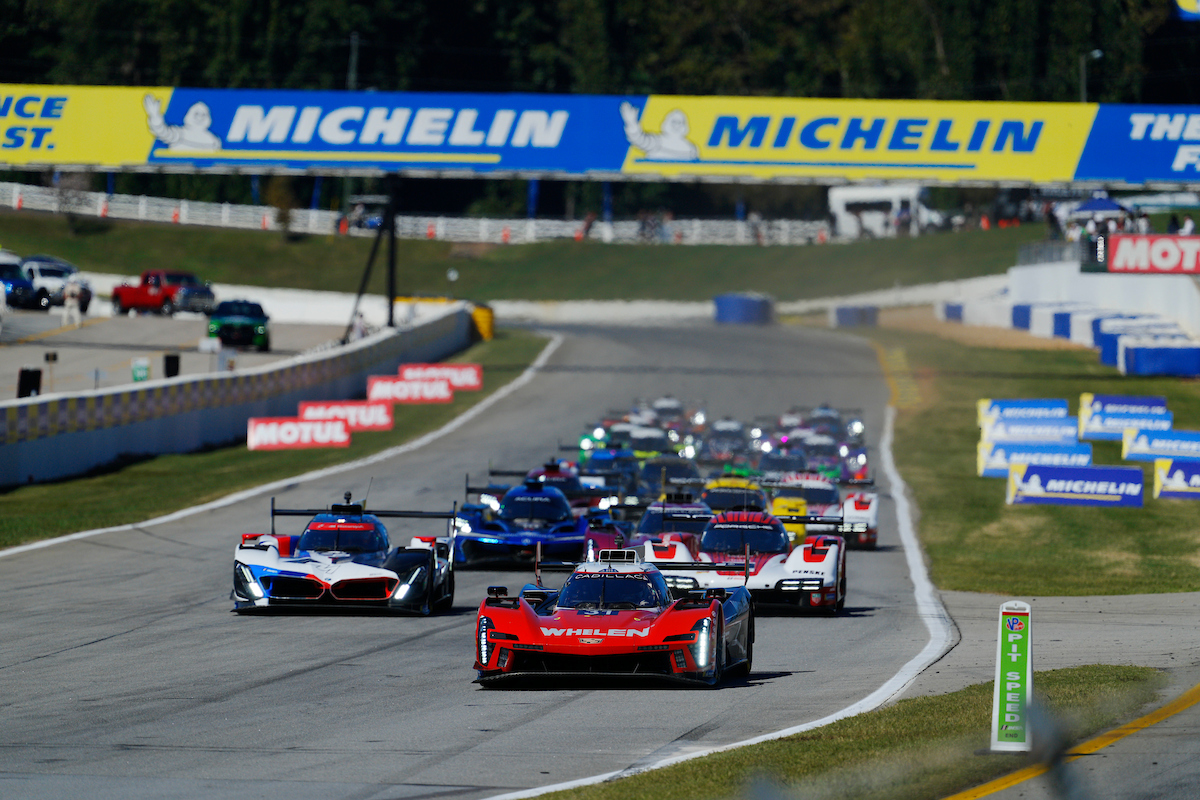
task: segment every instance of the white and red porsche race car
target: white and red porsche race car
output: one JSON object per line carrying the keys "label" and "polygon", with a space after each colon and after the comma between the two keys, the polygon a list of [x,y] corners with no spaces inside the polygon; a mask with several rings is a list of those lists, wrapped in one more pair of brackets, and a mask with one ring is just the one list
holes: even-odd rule
{"label": "white and red porsche race car", "polygon": [[781,518],[805,516],[840,518],[840,523],[811,523],[804,525],[787,522],[786,526],[793,535],[822,532],[837,532],[845,536],[848,546],[873,549],[877,546],[879,503],[877,493],[854,488],[843,496],[837,485],[817,472],[786,474],[781,480],[762,484],[772,492],[772,513]]}
{"label": "white and red porsche race car", "polygon": [[[794,545],[779,518],[767,513],[750,511],[732,511],[719,514],[710,522],[701,539],[699,561],[693,571],[687,568],[692,556],[681,542],[643,547],[644,557],[647,562],[670,564],[666,579],[673,591],[683,593],[700,589],[746,587],[757,602],[823,609],[836,613],[844,607],[847,590],[845,539],[835,534],[810,534],[800,544]],[[838,521],[806,516],[786,518],[832,525],[836,527]]]}

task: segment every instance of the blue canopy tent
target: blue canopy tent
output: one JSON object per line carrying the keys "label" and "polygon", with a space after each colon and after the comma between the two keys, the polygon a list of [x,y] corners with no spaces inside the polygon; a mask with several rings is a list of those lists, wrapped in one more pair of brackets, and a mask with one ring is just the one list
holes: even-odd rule
{"label": "blue canopy tent", "polygon": [[1103,219],[1111,217],[1119,217],[1132,211],[1106,196],[1097,196],[1081,203],[1070,213],[1068,218],[1077,220],[1090,219],[1098,216]]}

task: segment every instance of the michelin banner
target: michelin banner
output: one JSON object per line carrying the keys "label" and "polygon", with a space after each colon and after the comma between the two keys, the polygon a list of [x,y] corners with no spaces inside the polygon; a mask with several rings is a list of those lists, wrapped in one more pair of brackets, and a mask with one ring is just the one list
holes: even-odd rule
{"label": "michelin banner", "polygon": [[1066,418],[1069,414],[1068,405],[1066,399],[1000,399],[984,398],[977,401],[977,413],[978,425],[982,428],[987,424],[999,419],[1012,420],[1033,420]]}
{"label": "michelin banner", "polygon": [[1089,393],[1081,393],[1078,418],[1079,424],[1079,439],[1084,440],[1102,440],[1121,441],[1125,429],[1134,428],[1161,431],[1171,430],[1173,423],[1173,414],[1167,408],[1166,398],[1159,396],[1100,395]]}
{"label": "michelin banner", "polygon": [[1153,497],[1158,498],[1200,500],[1200,461],[1164,459],[1155,459]]}
{"label": "michelin banner", "polygon": [[999,419],[985,423],[981,433],[981,442],[1002,443],[1019,443],[1068,444],[1078,441],[1078,422],[1075,416],[1052,419],[1046,419],[1031,421]]}
{"label": "michelin banner", "polygon": [[977,473],[980,477],[1007,478],[1009,474],[1009,466],[1013,464],[1024,464],[1066,466],[1090,466],[1092,462],[1092,446],[1085,443],[1063,444],[1016,443],[1010,444],[999,444],[992,442],[979,442],[977,453]]}
{"label": "michelin banner", "polygon": [[1109,185],[1194,182],[1200,170],[1200,107],[1115,106],[1069,103],[1006,103],[785,98],[412,93],[18,85],[0,85],[0,167],[252,172],[289,171],[427,175],[537,175],[606,179],[687,179],[706,177],[770,180],[916,180],[924,183],[1105,181]]}
{"label": "michelin banner", "polygon": [[1143,503],[1143,471],[1137,467],[1065,467],[1012,464],[1009,471],[1006,502],[1010,504],[1042,504],[1117,507],[1141,507]]}
{"label": "michelin banner", "polygon": [[1126,460],[1141,461],[1153,461],[1166,458],[1177,459],[1200,460],[1200,431],[1182,430],[1161,431],[1146,429],[1128,429],[1123,433],[1122,444],[1122,458]]}

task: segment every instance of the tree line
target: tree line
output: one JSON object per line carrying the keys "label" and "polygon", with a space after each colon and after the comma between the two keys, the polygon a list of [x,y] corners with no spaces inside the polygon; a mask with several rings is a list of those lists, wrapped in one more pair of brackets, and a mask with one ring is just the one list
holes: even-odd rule
{"label": "tree line", "polygon": [[[1107,102],[1200,103],[1194,65],[1200,54],[1200,24],[1175,20],[1168,0],[775,0],[201,0],[0,0],[0,82],[201,87],[632,94],[645,93],[1011,101],[1078,101],[1083,63],[1089,100]],[[496,208],[524,205],[521,186],[438,183],[446,204]],[[642,186],[621,188],[617,205],[666,201],[675,189]],[[545,192],[547,204],[589,203],[592,188]],[[722,205],[732,196],[725,190],[687,189],[688,195]],[[184,191],[208,183],[183,179],[161,179]],[[229,192],[245,194],[244,178]]]}

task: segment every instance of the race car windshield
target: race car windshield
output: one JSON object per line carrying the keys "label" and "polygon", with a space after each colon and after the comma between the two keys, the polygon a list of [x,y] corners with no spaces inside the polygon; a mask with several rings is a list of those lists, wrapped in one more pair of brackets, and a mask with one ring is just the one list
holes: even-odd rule
{"label": "race car windshield", "polygon": [[265,316],[261,306],[255,303],[232,301],[227,301],[219,303],[213,316],[236,316],[259,317]]}
{"label": "race car windshield", "polygon": [[778,490],[775,496],[785,498],[801,498],[810,503],[826,505],[835,505],[840,502],[836,489],[820,487],[786,487]]}
{"label": "race car windshield", "polygon": [[742,454],[746,452],[748,448],[746,441],[741,436],[714,436],[704,441],[702,448],[705,452],[716,454]]}
{"label": "race car windshield", "polygon": [[772,454],[763,455],[759,463],[759,470],[763,472],[801,472],[806,470],[807,464],[805,457],[798,454]]}
{"label": "race car windshield", "polygon": [[762,495],[756,490],[749,490],[733,488],[717,488],[706,490],[702,496],[702,501],[715,511],[729,510],[735,508],[764,510],[765,505]]}
{"label": "race car windshield", "polygon": [[499,514],[500,519],[506,521],[526,520],[548,522],[556,522],[568,519],[572,516],[569,504],[562,498],[547,494],[521,496],[505,499],[501,506]]}
{"label": "race car windshield", "polygon": [[824,458],[837,458],[839,454],[837,445],[831,444],[811,444],[806,446],[806,450],[809,455]]}
{"label": "race car windshield", "polygon": [[694,512],[669,510],[665,513],[652,507],[643,514],[636,532],[651,535],[655,535],[668,532],[702,533],[713,515],[699,511]]}
{"label": "race car windshield", "polygon": [[646,463],[641,471],[641,478],[651,484],[657,486],[661,481],[664,475],[668,481],[676,478],[685,479],[698,477],[699,473],[692,462],[682,459],[667,461],[654,461]]}
{"label": "race car windshield", "polygon": [[308,529],[301,537],[296,549],[309,552],[332,551],[351,553],[377,552],[388,548],[381,534],[375,530],[330,530]]}
{"label": "race car windshield", "polygon": [[574,493],[579,493],[583,491],[582,485],[576,476],[567,474],[548,474],[543,476],[543,482],[547,485],[551,486],[567,494]]}
{"label": "race car windshield", "polygon": [[746,523],[713,524],[703,535],[700,548],[704,552],[727,553],[743,553],[747,544],[752,553],[786,553],[789,539],[786,531],[771,525]]}
{"label": "race car windshield", "polygon": [[656,584],[662,581],[661,575],[658,582],[652,582],[646,573],[577,573],[568,578],[561,591],[557,603],[558,608],[591,609],[629,609],[665,607],[667,594],[664,581],[661,587]]}

